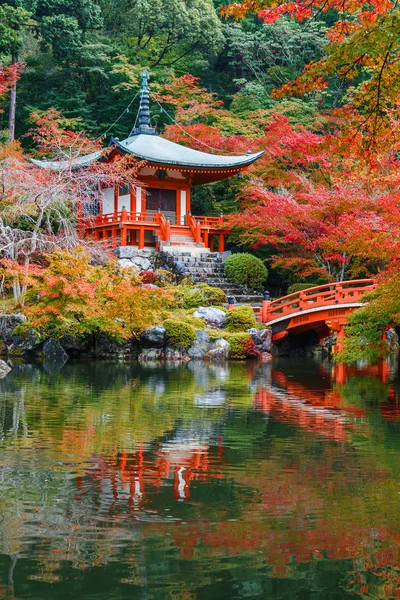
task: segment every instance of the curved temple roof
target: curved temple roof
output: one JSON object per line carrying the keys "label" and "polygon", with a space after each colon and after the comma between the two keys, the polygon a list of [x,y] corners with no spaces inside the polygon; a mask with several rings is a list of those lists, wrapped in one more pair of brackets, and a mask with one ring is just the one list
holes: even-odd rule
{"label": "curved temple roof", "polygon": [[[238,156],[216,155],[192,149],[178,144],[156,135],[138,134],[121,141],[111,138],[111,148],[119,149],[124,152],[154,164],[180,166],[188,168],[207,169],[236,169],[246,167],[262,156],[263,152]],[[52,161],[31,159],[32,164],[43,169],[57,170],[61,171],[70,168],[84,167],[102,158],[103,152],[99,151],[68,161]]]}
{"label": "curved temple roof", "polygon": [[153,163],[165,165],[170,165],[197,168],[221,168],[228,169],[248,166],[257,160],[264,152],[236,156],[216,155],[207,153],[192,149],[178,144],[161,137],[153,135],[139,134],[130,137],[122,141],[113,140],[118,148],[125,152]]}
{"label": "curved temple roof", "polygon": [[45,169],[57,171],[64,171],[73,168],[75,169],[85,167],[100,159],[103,154],[103,151],[97,151],[90,154],[78,157],[79,158],[71,158],[70,160],[56,161],[50,161],[43,159],[42,160],[30,159],[30,161],[36,166],[40,168]]}

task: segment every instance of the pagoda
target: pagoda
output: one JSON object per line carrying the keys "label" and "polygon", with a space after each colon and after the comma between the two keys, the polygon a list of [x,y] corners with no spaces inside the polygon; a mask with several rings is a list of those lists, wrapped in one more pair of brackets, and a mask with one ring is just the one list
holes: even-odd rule
{"label": "pagoda", "polygon": [[[145,70],[142,75],[138,124],[126,139],[111,138],[107,161],[117,154],[129,154],[140,162],[136,185],[131,187],[106,187],[101,190],[101,197],[96,204],[95,215],[92,206],[88,209],[83,206],[79,220],[83,235],[99,241],[107,241],[112,247],[123,246],[135,246],[139,249],[150,247],[160,250],[188,250],[195,248],[214,251],[215,240],[219,252],[224,252],[225,238],[230,232],[222,217],[195,216],[191,214],[191,191],[193,186],[219,181],[237,175],[258,159],[264,152],[235,156],[219,155],[198,151],[167,140],[157,133],[151,125],[148,74]],[[74,167],[83,167],[103,157],[100,151],[79,159]],[[63,165],[50,161],[31,160],[38,167],[56,169]]]}

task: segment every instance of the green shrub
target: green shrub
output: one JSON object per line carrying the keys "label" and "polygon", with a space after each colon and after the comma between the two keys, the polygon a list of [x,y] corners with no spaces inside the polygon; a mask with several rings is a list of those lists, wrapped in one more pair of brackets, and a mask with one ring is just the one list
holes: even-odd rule
{"label": "green shrub", "polygon": [[210,286],[206,284],[200,284],[196,286],[178,285],[175,291],[175,295],[180,306],[188,309],[193,308],[197,308],[201,306],[213,306],[216,304],[221,304],[227,301],[226,295],[221,289]]}
{"label": "green shrub", "polygon": [[249,333],[237,333],[231,335],[228,340],[230,345],[230,354],[231,358],[235,359],[239,359],[254,358],[259,356],[260,354],[255,345],[255,344]]}
{"label": "green shrub", "polygon": [[194,342],[196,338],[196,333],[194,328],[190,324],[183,322],[175,321],[171,319],[168,319],[162,323],[166,331],[166,336],[167,340],[172,346],[177,347],[189,348]]}
{"label": "green shrub", "polygon": [[208,305],[213,306],[222,304],[227,302],[227,297],[224,291],[220,288],[211,286],[205,283],[203,283],[198,286],[201,290],[208,302],[207,306]]}
{"label": "green shrub", "polygon": [[200,289],[196,287],[191,288],[187,288],[183,289],[183,300],[184,304],[183,304],[185,308],[197,308],[204,305],[205,299],[204,295]]}
{"label": "green shrub", "polygon": [[184,322],[189,324],[190,325],[196,330],[200,329],[204,329],[206,327],[206,323],[203,319],[195,317],[191,315],[187,315],[184,319]]}
{"label": "green shrub", "polygon": [[247,286],[248,288],[255,289],[263,289],[263,283],[267,280],[268,272],[262,260],[248,253],[237,253],[228,257],[224,264],[224,272],[226,277],[236,283]]}
{"label": "green shrub", "polygon": [[174,274],[169,271],[165,269],[157,269],[155,272],[155,282],[158,286],[163,287],[170,285],[172,285],[174,281]]}
{"label": "green shrub", "polygon": [[296,283],[288,287],[287,294],[288,295],[305,290],[319,284],[307,283]]}
{"label": "green shrub", "polygon": [[228,331],[233,332],[243,332],[248,330],[248,329],[256,327],[256,321],[253,309],[248,306],[237,306],[228,311],[226,323],[225,327]]}

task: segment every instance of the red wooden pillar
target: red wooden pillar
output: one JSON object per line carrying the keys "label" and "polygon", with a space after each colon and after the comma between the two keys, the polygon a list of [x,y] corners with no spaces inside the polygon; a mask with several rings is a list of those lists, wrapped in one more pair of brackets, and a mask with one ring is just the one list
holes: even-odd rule
{"label": "red wooden pillar", "polygon": [[219,233],[218,238],[218,252],[220,252],[220,253],[224,252],[224,235],[223,233]]}
{"label": "red wooden pillar", "polygon": [[127,244],[127,230],[126,226],[127,216],[127,212],[124,208],[121,212],[121,226],[122,224],[121,231],[121,246],[126,246]]}
{"label": "red wooden pillar", "polygon": [[166,220],[165,233],[165,242],[169,242],[170,241],[171,229],[171,225],[169,219]]}
{"label": "red wooden pillar", "polygon": [[114,187],[114,213],[117,213],[118,211],[118,203],[119,193],[119,189],[118,187]]}
{"label": "red wooden pillar", "polygon": [[214,235],[211,235],[209,242],[210,251],[213,252],[214,252]]}
{"label": "red wooden pillar", "polygon": [[196,223],[196,232],[195,241],[196,243],[200,243],[201,241],[201,224],[199,220],[197,220]]}
{"label": "red wooden pillar", "polygon": [[207,230],[204,230],[204,242],[205,248],[208,248],[209,246],[209,230],[205,229]]}
{"label": "red wooden pillar", "polygon": [[346,364],[342,363],[337,363],[335,366],[335,381],[336,385],[343,385],[346,383],[347,377],[347,368]]}
{"label": "red wooden pillar", "polygon": [[112,231],[112,248],[118,247],[117,246],[117,232],[115,227],[113,227],[111,231]]}
{"label": "red wooden pillar", "polygon": [[144,231],[145,231],[143,227],[140,227],[139,232],[139,236],[138,247],[139,249],[143,249],[144,247]]}
{"label": "red wooden pillar", "polygon": [[124,225],[121,229],[121,246],[127,246],[127,229]]}

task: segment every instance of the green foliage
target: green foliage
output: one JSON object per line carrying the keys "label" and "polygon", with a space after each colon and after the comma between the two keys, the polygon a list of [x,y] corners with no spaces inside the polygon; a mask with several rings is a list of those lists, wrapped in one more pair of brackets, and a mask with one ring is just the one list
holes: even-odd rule
{"label": "green foliage", "polygon": [[[323,55],[323,48],[326,44],[326,26],[323,22],[315,20],[305,25],[286,17],[285,17],[272,24],[266,24],[250,29],[244,22],[241,26],[237,24],[230,25],[226,30],[229,54],[232,58],[233,64],[237,64],[243,78],[256,76],[257,85],[266,92],[296,78],[302,71],[305,65],[311,61],[317,60]],[[260,105],[251,109],[264,107]],[[255,92],[255,97],[261,93]],[[243,81],[238,79],[239,84]]]}
{"label": "green foliage", "polygon": [[243,360],[247,358],[251,358],[259,356],[259,353],[256,348],[254,342],[251,337],[249,333],[236,333],[229,336],[228,341],[230,345],[230,356],[234,359]]}
{"label": "green foliage", "polygon": [[198,287],[201,289],[202,293],[206,299],[208,305],[213,306],[220,304],[227,303],[227,297],[225,293],[222,289],[209,285],[205,283],[201,283]]}
{"label": "green foliage", "polygon": [[389,348],[385,340],[382,339],[383,333],[391,318],[389,314],[384,314],[374,310],[374,303],[356,310],[348,317],[345,328],[346,336],[343,351],[338,354],[335,358],[338,362],[343,362],[351,364],[361,360],[369,361],[372,364],[385,357],[389,354]]}
{"label": "green foliage", "polygon": [[224,264],[224,270],[226,277],[238,284],[244,285],[249,288],[254,289],[261,289],[268,276],[268,272],[262,260],[248,253],[237,253],[228,257]]}
{"label": "green foliage", "polygon": [[196,334],[195,330],[193,326],[186,322],[182,322],[171,319],[168,319],[162,323],[166,330],[166,336],[167,340],[172,346],[177,347],[189,348],[194,342],[196,338]]}
{"label": "green foliage", "polygon": [[[41,334],[58,338],[68,335],[89,335],[103,332],[120,340],[137,335],[149,326],[157,324],[173,304],[173,295],[163,290],[154,290],[138,286],[139,280],[135,274],[126,270],[119,272],[115,263],[109,263],[103,266],[93,266],[90,262],[90,257],[82,247],[78,247],[72,253],[57,251],[46,256],[48,263],[46,268],[36,267],[27,280],[28,288],[22,309],[28,320],[21,326],[26,329],[34,328]],[[19,266],[15,261],[4,261],[0,266],[0,277],[18,277],[18,269],[24,275],[24,268]]]}
{"label": "green foliage", "polygon": [[247,330],[256,326],[256,322],[254,312],[251,307],[247,306],[237,306],[228,311],[227,316],[226,326],[225,327],[227,331],[234,332],[242,332]]}
{"label": "green foliage", "polygon": [[197,308],[201,306],[214,306],[218,304],[226,302],[227,300],[225,293],[221,289],[210,286],[207,284],[200,284],[196,286],[181,285],[176,288],[175,293],[178,301],[183,307],[188,309],[193,308]]}
{"label": "green foliage", "polygon": [[155,282],[158,286],[165,287],[169,285],[173,284],[174,279],[174,275],[169,271],[165,269],[157,269],[155,272]]}
{"label": "green foliage", "polygon": [[206,325],[206,323],[203,319],[195,317],[191,315],[186,315],[183,322],[187,323],[192,326],[195,330],[204,329]]}

